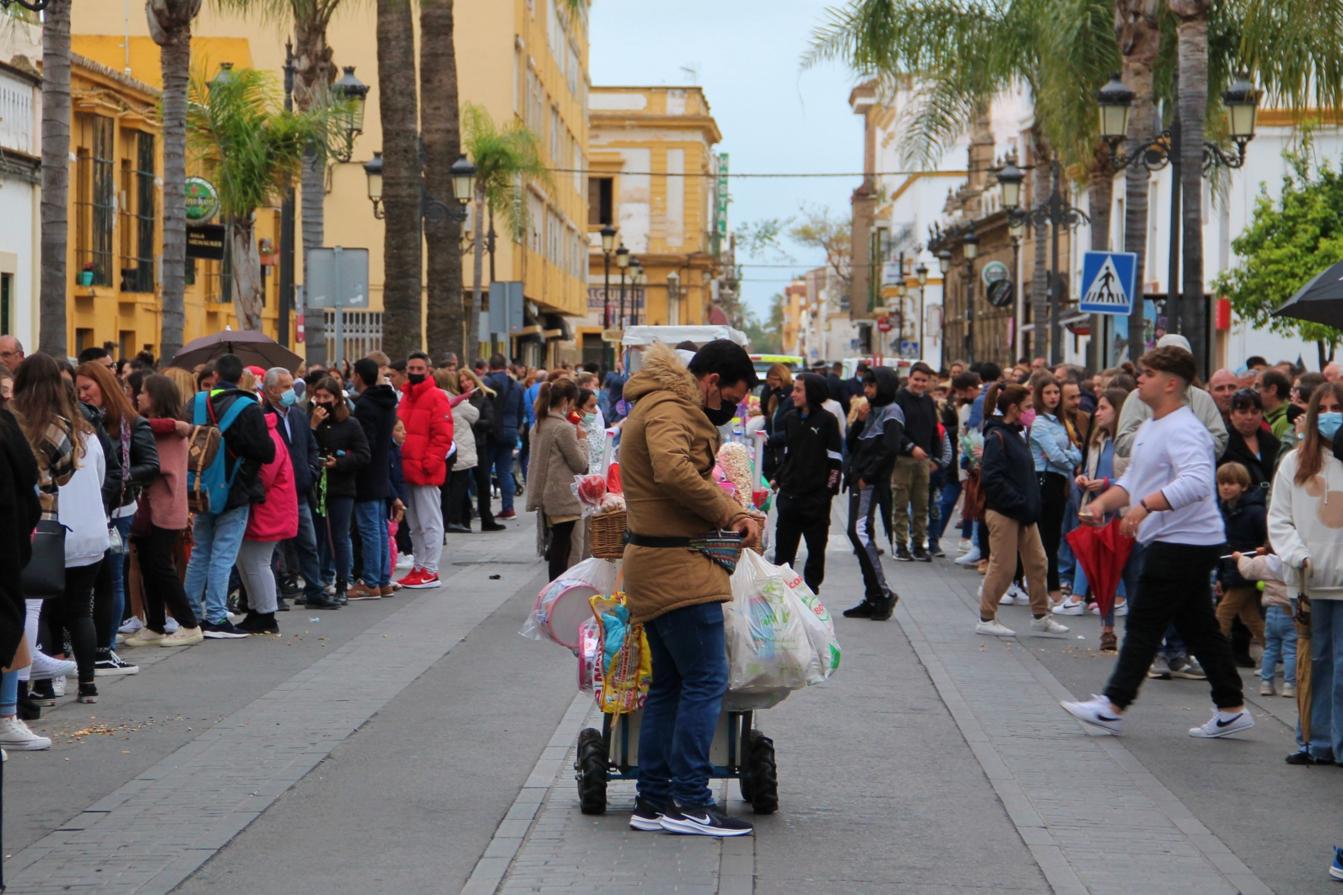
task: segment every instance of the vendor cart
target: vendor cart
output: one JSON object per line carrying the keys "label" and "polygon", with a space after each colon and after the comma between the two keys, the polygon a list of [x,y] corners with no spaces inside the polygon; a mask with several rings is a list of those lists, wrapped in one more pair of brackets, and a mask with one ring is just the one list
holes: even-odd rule
{"label": "vendor cart", "polygon": [[[772,814],[778,809],[778,779],[773,741],[754,726],[754,710],[725,710],[720,718],[711,749],[712,779],[738,779],[743,799],[751,804],[755,814]],[[603,814],[607,806],[607,787],[610,780],[637,780],[639,730],[643,714],[641,710],[628,715],[603,714],[603,729],[585,728],[579,733],[574,767],[581,809],[585,815]]]}

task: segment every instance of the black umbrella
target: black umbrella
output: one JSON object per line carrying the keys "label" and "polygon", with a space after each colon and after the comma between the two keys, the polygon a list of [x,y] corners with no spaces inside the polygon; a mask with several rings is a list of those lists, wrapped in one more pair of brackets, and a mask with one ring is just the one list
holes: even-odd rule
{"label": "black umbrella", "polygon": [[252,365],[264,368],[282,367],[292,372],[303,364],[303,358],[258,331],[226,331],[198,338],[185,345],[172,360],[169,365],[190,370],[201,364],[210,362],[225,354],[236,354],[245,365]]}
{"label": "black umbrella", "polygon": [[1343,261],[1339,261],[1313,278],[1289,300],[1273,312],[1274,316],[1281,316],[1318,323],[1343,329]]}

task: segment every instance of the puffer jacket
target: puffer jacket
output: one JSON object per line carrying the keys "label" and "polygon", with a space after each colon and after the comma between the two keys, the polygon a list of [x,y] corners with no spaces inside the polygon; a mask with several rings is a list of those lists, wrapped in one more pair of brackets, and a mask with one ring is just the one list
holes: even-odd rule
{"label": "puffer jacket", "polygon": [[581,515],[581,504],[571,488],[573,476],[588,471],[586,443],[579,443],[576,427],[562,415],[550,410],[543,421],[538,421],[530,440],[529,480],[527,490],[527,510],[542,510],[549,519],[566,520]]}
{"label": "puffer jacket", "polygon": [[447,456],[453,445],[453,421],[448,397],[430,377],[418,384],[406,383],[403,387],[403,397],[397,412],[406,429],[406,438],[402,447],[403,473],[408,486],[440,486],[445,482],[447,471]]}
{"label": "puffer jacket", "polygon": [[453,408],[453,439],[457,449],[453,467],[453,472],[474,469],[479,463],[477,443],[474,427],[480,418],[480,411],[471,399],[457,403]]}
{"label": "puffer jacket", "polygon": [[986,498],[986,508],[1028,525],[1039,521],[1042,503],[1039,484],[1034,469],[1031,452],[1022,436],[1022,427],[1018,424],[1005,424],[1000,416],[987,418],[985,424],[981,479]]}
{"label": "puffer jacket", "polygon": [[266,542],[281,541],[296,537],[298,532],[297,494],[294,471],[283,436],[278,430],[279,416],[266,413],[265,418],[270,436],[275,446],[275,458],[260,468],[259,476],[265,491],[265,498],[252,506],[245,534],[246,540]]}
{"label": "puffer jacket", "polygon": [[[696,537],[715,529],[728,527],[747,512],[710,479],[721,437],[704,412],[695,379],[671,347],[657,343],[646,352],[642,368],[624,385],[623,397],[635,404],[624,424],[621,442],[621,473],[628,512],[627,529],[645,536]],[[652,548],[627,545],[623,554],[627,597],[633,622],[645,622],[679,608],[732,599],[727,570],[701,553],[682,548]]]}
{"label": "puffer jacket", "polygon": [[367,388],[355,402],[354,416],[364,429],[370,452],[370,461],[356,473],[357,500],[361,502],[387,500],[390,494],[390,485],[388,473],[388,457],[397,416],[397,403],[396,392],[391,386],[379,384]]}

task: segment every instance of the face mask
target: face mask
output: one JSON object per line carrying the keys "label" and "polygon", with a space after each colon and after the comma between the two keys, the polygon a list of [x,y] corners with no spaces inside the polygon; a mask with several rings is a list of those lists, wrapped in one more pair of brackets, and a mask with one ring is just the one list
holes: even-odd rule
{"label": "face mask", "polygon": [[585,413],[582,418],[584,425],[590,426],[596,423],[596,413]]}
{"label": "face mask", "polygon": [[415,374],[408,374],[407,378],[411,385],[418,385],[426,379],[426,374],[421,374],[417,373]]}
{"label": "face mask", "polygon": [[282,407],[288,408],[293,406],[297,403],[298,397],[294,388],[289,388],[280,396],[280,403]]}
{"label": "face mask", "polygon": [[1317,427],[1319,432],[1325,439],[1332,440],[1340,428],[1343,424],[1343,412],[1332,411],[1318,414],[1317,421]]}
{"label": "face mask", "polygon": [[1035,410],[1033,408],[1021,412],[1018,421],[1021,425],[1028,427],[1032,425],[1035,420],[1037,415]]}

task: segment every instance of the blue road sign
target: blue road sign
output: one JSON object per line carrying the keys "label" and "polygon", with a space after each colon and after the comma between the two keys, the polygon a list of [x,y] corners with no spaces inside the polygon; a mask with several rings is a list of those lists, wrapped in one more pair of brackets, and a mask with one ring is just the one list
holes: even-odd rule
{"label": "blue road sign", "polygon": [[1083,257],[1082,296],[1079,302],[1079,310],[1085,313],[1120,315],[1128,316],[1138,295],[1136,272],[1137,255],[1133,253],[1087,251]]}

